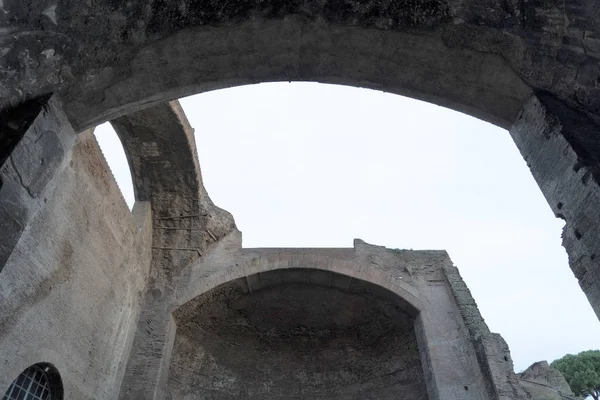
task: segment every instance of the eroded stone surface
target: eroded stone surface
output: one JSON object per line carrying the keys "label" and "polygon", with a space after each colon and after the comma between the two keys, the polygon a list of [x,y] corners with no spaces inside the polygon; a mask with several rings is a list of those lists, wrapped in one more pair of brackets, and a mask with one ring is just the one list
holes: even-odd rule
{"label": "eroded stone surface", "polygon": [[358,288],[346,290],[308,283],[287,283],[249,292],[244,279],[218,287],[197,298],[176,313],[178,328],[169,380],[168,399],[183,399],[191,396],[200,399],[246,398],[251,399],[304,399],[308,398],[337,399],[388,399],[400,397],[404,399],[427,399],[427,391],[424,384],[414,328],[414,318],[388,300]]}
{"label": "eroded stone surface", "polygon": [[553,368],[545,361],[541,361],[533,364],[523,372],[518,375],[521,383],[534,399],[555,400],[572,400],[576,398],[573,394],[563,375],[557,370]]}

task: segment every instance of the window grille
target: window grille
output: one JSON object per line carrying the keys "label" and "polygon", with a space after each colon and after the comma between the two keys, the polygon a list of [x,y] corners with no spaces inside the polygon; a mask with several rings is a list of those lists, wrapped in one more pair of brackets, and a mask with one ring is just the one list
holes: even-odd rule
{"label": "window grille", "polygon": [[37,365],[35,365],[28,368],[19,375],[12,383],[2,400],[51,400],[50,386],[48,377],[45,371]]}

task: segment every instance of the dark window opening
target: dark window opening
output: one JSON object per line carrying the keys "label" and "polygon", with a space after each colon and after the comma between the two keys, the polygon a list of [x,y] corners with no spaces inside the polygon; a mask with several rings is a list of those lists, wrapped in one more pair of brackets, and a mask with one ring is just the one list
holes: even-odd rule
{"label": "dark window opening", "polygon": [[11,384],[9,388],[1,400],[63,400],[63,393],[62,382],[57,370],[51,364],[43,363],[39,363],[31,366],[24,370]]}

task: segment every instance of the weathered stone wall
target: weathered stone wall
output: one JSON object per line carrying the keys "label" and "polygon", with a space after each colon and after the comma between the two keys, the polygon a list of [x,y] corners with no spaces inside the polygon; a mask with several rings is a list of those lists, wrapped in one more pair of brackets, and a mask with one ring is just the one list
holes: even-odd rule
{"label": "weathered stone wall", "polygon": [[[28,216],[20,221],[25,224],[0,274],[0,394],[6,390],[13,379],[26,367],[37,362],[49,362],[57,367],[64,383],[65,399],[90,400],[104,400],[117,398],[135,331],[151,259],[151,213],[149,203],[137,202],[131,214],[127,207],[91,131],[75,135],[64,119],[57,117],[60,113],[56,103],[44,106],[49,118],[64,124],[54,126],[53,134],[65,139],[63,149],[48,161],[48,151],[38,147],[54,143],[43,140],[48,130],[29,130],[2,169],[4,185],[0,193],[0,207],[10,203],[9,194],[16,190],[15,182],[25,184],[31,194],[15,198]],[[35,179],[40,176],[21,166],[35,166],[43,163],[47,173],[42,182],[32,188],[27,179]],[[27,163],[20,163],[19,157],[27,157]]]}
{"label": "weathered stone wall", "polygon": [[[306,80],[374,88],[413,97],[458,110],[507,128],[516,122],[511,132],[555,214],[567,221],[564,240],[571,266],[596,312],[600,315],[600,274],[598,264],[598,184],[600,100],[600,3],[596,0],[397,0],[354,1],[350,0],[244,0],[229,2],[186,0],[129,1],[121,0],[102,0],[91,2],[60,0],[54,2],[7,0],[0,3],[0,145],[12,145],[16,128],[3,122],[6,112],[17,105],[54,92],[64,100],[66,113],[78,131],[178,97],[231,86],[268,81]],[[152,193],[153,205],[157,211],[177,197],[180,209],[198,209],[195,190],[187,199],[172,192]],[[11,233],[6,240],[12,246],[20,226],[0,220]],[[169,252],[173,264],[191,257]],[[223,233],[229,233],[232,223],[220,223]],[[541,113],[548,111],[553,117],[544,122]],[[201,242],[205,239],[187,240],[187,244]],[[552,135],[538,135],[547,128]],[[22,211],[8,206],[15,215]],[[167,261],[159,266],[173,268]],[[198,217],[199,224],[211,223]],[[224,236],[213,231],[216,239]]]}
{"label": "weathered stone wall", "polygon": [[558,370],[554,369],[545,361],[541,361],[533,364],[526,370],[518,375],[520,383],[533,399],[552,400],[574,400],[576,399],[563,375]]}
{"label": "weathered stone wall", "polygon": [[562,237],[563,244],[568,254],[570,266],[598,317],[600,318],[600,216],[597,210],[600,203],[600,146],[599,127],[588,116],[562,104],[547,93],[541,93],[536,96],[532,96],[523,108],[510,133],[555,215],[565,221]]}
{"label": "weathered stone wall", "polygon": [[[194,379],[194,369],[186,368],[191,363],[200,363],[203,357],[212,360],[207,354],[193,353],[199,357],[189,361],[183,354],[195,340],[202,340],[206,332],[193,331],[200,325],[189,321],[198,321],[199,314],[189,313],[185,305],[217,287],[232,281],[246,279],[246,285],[254,292],[264,289],[263,280],[283,284],[291,279],[314,282],[318,280],[327,286],[327,281],[317,271],[325,271],[324,275],[334,273],[344,277],[346,287],[354,282],[366,282],[402,301],[404,310],[417,317],[414,324],[424,382],[429,400],[506,399],[497,395],[505,383],[516,379],[514,372],[503,369],[492,374],[485,370],[479,362],[479,354],[492,361],[496,355],[477,348],[478,344],[470,334],[454,294],[447,280],[446,271],[453,265],[444,251],[397,251],[367,244],[357,239],[354,249],[242,249],[239,234],[234,232],[215,245],[190,267],[186,276],[178,281],[171,307],[175,313],[177,329],[174,357],[168,391],[175,390],[172,399],[185,398],[185,393],[194,392],[194,385],[205,386],[209,392],[215,381]],[[285,278],[298,268],[311,270],[308,277],[296,274],[295,278]],[[475,319],[482,320],[475,306]],[[500,336],[491,333],[492,338]],[[458,283],[459,276],[453,279]]]}
{"label": "weathered stone wall", "polygon": [[174,347],[167,394],[168,399],[311,399],[386,399],[427,400],[427,395],[414,328],[414,317],[388,299],[381,297],[359,281],[323,271],[294,269],[269,272],[227,283],[200,296],[176,312],[178,329]]}
{"label": "weathered stone wall", "polygon": [[490,331],[482,316],[474,299],[456,267],[452,265],[446,265],[444,269],[446,279],[464,322],[464,334],[469,336],[474,345],[479,365],[485,377],[482,383],[487,389],[493,399],[506,400],[527,399],[528,395],[521,386],[514,372],[514,367],[508,345],[500,335]]}
{"label": "weathered stone wall", "polygon": [[150,201],[152,208],[152,262],[145,299],[121,390],[120,399],[161,399],[165,388],[172,344],[175,333],[175,326],[168,307],[173,298],[173,292],[180,280],[185,280],[189,273],[189,267],[211,246],[235,228],[235,224],[231,215],[213,204],[203,185],[192,128],[189,124],[178,102],[169,102],[134,113],[114,121],[113,126],[123,142],[132,169],[134,188],[137,198]]}

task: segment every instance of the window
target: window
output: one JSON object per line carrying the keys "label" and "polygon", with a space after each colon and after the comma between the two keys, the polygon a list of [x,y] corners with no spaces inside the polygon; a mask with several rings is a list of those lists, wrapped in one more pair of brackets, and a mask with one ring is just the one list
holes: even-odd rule
{"label": "window", "polygon": [[37,364],[29,367],[20,374],[12,383],[2,400],[58,400],[62,399],[62,384],[57,370],[49,364]]}

